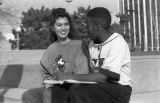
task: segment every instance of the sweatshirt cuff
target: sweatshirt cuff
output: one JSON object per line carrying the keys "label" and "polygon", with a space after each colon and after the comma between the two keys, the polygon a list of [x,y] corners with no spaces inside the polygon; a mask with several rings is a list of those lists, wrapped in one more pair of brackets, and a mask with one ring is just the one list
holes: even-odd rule
{"label": "sweatshirt cuff", "polygon": [[112,81],[119,81],[120,79],[120,75],[114,72],[110,71],[106,69],[100,68],[99,71],[101,73],[107,77],[107,80]]}

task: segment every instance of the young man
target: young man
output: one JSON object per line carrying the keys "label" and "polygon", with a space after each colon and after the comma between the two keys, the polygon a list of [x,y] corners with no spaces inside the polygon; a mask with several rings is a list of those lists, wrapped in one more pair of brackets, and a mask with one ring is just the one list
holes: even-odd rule
{"label": "young man", "polygon": [[[96,7],[89,11],[87,15],[87,21],[89,33],[92,40],[93,41],[89,44],[90,60],[91,67],[93,71],[93,72],[89,74],[68,74],[61,72],[57,72],[56,77],[58,80],[71,79],[79,80],[84,81],[90,81],[97,82],[97,84],[76,84],[72,85],[69,89],[69,102],[72,103],[128,103],[130,98],[132,89],[131,86],[131,79],[130,75],[131,71],[130,66],[130,53],[129,48],[123,37],[119,34],[117,33],[113,33],[110,31],[111,21],[111,17],[110,13],[106,8],[100,7]],[[53,101],[57,99],[53,95]]]}

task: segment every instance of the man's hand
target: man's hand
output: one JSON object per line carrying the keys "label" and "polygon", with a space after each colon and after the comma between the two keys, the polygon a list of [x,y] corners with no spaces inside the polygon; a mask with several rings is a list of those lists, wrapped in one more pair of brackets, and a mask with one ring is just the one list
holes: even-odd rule
{"label": "man's hand", "polygon": [[56,76],[56,80],[60,80],[73,79],[71,78],[72,76],[71,75],[73,74],[66,73],[59,71],[55,73],[57,74],[54,76]]}

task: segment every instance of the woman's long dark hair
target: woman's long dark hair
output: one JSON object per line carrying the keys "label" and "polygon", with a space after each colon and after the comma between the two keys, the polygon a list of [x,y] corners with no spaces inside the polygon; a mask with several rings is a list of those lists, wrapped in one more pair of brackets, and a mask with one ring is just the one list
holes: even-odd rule
{"label": "woman's long dark hair", "polygon": [[50,43],[54,43],[53,42],[58,40],[56,39],[58,39],[56,34],[52,29],[52,27],[58,18],[62,17],[66,17],[68,19],[70,27],[70,31],[68,35],[68,36],[70,39],[74,39],[75,31],[73,27],[73,26],[70,16],[65,10],[64,8],[56,8],[58,9],[53,9],[52,13],[50,17]]}

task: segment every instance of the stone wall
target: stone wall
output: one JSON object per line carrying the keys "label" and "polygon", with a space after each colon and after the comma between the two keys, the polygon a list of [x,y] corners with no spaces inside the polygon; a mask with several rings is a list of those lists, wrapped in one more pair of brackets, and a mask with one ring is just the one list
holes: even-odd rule
{"label": "stone wall", "polygon": [[[13,87],[30,88],[34,88],[42,86],[40,68],[39,61],[44,52],[44,50],[23,50],[21,51],[0,51],[0,87]],[[160,91],[160,66],[160,55],[158,54],[156,55],[134,56],[131,57],[132,59],[131,63],[132,67],[132,71],[131,78],[132,76],[133,93],[142,93],[154,91]]]}

